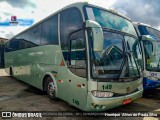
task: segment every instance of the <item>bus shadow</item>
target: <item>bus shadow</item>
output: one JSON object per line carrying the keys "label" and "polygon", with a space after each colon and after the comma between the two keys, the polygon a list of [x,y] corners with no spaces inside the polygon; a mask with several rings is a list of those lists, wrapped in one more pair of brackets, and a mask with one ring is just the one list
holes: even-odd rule
{"label": "bus shadow", "polygon": [[44,95],[45,93],[39,89],[36,88],[28,84],[13,77],[9,76],[0,76],[0,89],[2,92],[0,94],[0,98],[3,100],[1,101],[5,100],[9,100],[13,99],[24,98],[35,95]]}
{"label": "bus shadow", "polygon": [[145,104],[141,104],[141,102],[144,102],[143,101],[139,102],[133,102],[127,105],[121,106],[107,111],[110,112],[148,112],[153,111],[157,109],[159,109],[160,106],[154,106],[154,107],[143,105]]}
{"label": "bus shadow", "polygon": [[46,93],[41,90],[35,87],[30,85],[30,84],[27,83],[17,79],[13,77],[9,77],[13,79],[17,82],[23,86],[27,87],[24,89],[22,89],[23,94],[24,93],[27,93],[35,95],[44,95],[44,93]]}
{"label": "bus shadow", "polygon": [[160,100],[160,88],[158,88],[153,90],[147,91],[145,91],[143,97],[145,98],[157,100]]}

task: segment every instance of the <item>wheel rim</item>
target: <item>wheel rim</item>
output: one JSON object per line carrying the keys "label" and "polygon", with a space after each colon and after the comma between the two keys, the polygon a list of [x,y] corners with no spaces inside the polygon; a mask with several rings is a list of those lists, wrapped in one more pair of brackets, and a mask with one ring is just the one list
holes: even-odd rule
{"label": "wheel rim", "polygon": [[53,81],[49,81],[48,86],[48,92],[50,96],[55,97],[55,95],[56,89]]}

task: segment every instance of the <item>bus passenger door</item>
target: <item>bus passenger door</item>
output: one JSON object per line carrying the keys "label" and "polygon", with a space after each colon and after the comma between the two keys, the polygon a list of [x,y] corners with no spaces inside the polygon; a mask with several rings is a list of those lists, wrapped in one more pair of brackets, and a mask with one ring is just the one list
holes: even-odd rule
{"label": "bus passenger door", "polygon": [[87,93],[87,83],[86,64],[86,55],[85,42],[85,38],[82,36],[83,32],[82,30],[72,34],[70,37],[69,41],[70,41],[69,57],[68,68],[69,68],[68,77],[68,102],[74,106],[75,106],[81,109],[84,109],[86,105]]}

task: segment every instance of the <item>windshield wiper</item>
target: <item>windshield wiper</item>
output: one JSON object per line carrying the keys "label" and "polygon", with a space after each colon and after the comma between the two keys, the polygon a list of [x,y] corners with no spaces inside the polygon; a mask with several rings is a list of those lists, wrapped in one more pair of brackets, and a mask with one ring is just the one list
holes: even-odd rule
{"label": "windshield wiper", "polygon": [[[119,80],[120,77],[124,67],[124,68],[125,64],[127,61],[126,61],[128,59],[128,56],[131,62],[132,62],[131,64],[132,64],[132,68],[135,68],[133,67],[133,62],[132,62],[132,59],[131,59],[132,55],[131,55],[131,52],[126,52],[124,53],[124,58],[122,63],[119,72],[117,73],[117,75],[116,75],[116,81],[118,79]],[[140,72],[138,66],[135,59],[133,56],[134,61],[136,65],[136,67],[138,71],[138,74],[139,74],[139,78],[141,75],[140,75]],[[129,67],[129,65],[127,67]],[[129,61],[128,62],[129,62]]]}
{"label": "windshield wiper", "polygon": [[[132,56],[134,61],[139,75],[140,78],[141,76],[140,70],[138,64],[136,59],[135,61],[135,56],[134,58],[132,54]],[[132,51],[131,53],[133,54]],[[131,58],[130,57],[130,59],[131,59]],[[133,67],[133,64],[132,65]]]}
{"label": "windshield wiper", "polygon": [[124,54],[124,58],[120,67],[120,69],[116,76],[116,80],[120,78],[123,68],[125,64],[127,58],[127,54],[125,52]]}

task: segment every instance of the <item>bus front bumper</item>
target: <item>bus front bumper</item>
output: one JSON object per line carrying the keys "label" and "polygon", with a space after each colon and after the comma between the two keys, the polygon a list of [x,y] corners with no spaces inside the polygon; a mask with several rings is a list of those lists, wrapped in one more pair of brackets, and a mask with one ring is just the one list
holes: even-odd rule
{"label": "bus front bumper", "polygon": [[87,101],[86,110],[84,111],[103,111],[114,108],[120,106],[122,106],[124,102],[124,100],[126,100],[130,99],[131,101],[131,102],[137,99],[138,98],[142,97],[143,91],[143,89],[141,89],[141,90],[131,94],[119,97],[106,98],[102,98],[94,97],[91,92],[88,92]]}

